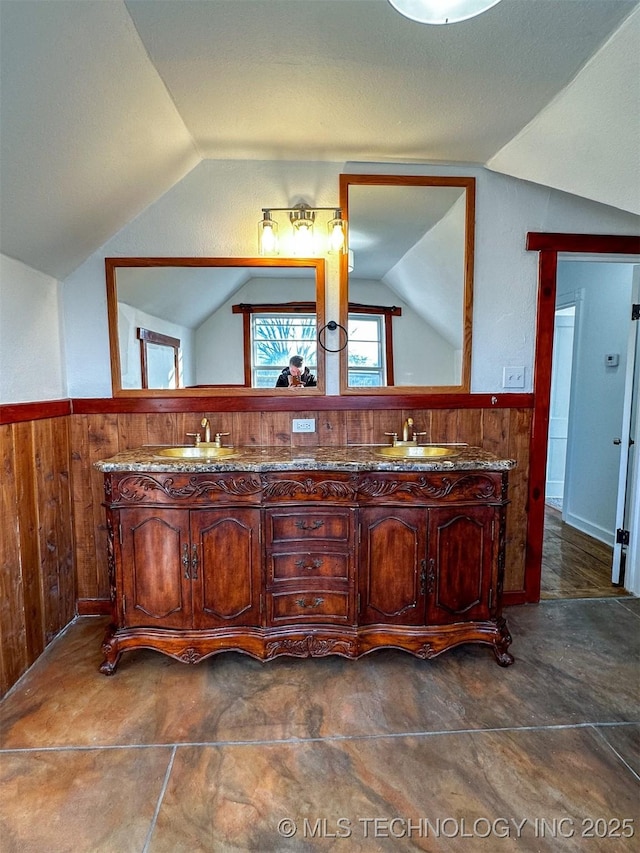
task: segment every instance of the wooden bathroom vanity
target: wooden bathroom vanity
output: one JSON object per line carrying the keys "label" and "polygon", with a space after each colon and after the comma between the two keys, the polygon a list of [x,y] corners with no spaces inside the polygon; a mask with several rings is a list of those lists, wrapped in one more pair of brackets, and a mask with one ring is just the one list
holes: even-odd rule
{"label": "wooden bathroom vanity", "polygon": [[104,642],[101,672],[112,675],[124,650],[148,647],[190,664],[226,650],[241,651],[263,661],[285,654],[299,657],[337,655],[354,658],[379,648],[398,648],[426,659],[465,642],[490,645],[500,666],[512,664],[509,632],[501,613],[508,472],[515,464],[473,447],[456,448],[457,456],[435,460],[380,459],[375,447],[298,449],[240,448],[225,459],[170,459],[160,456],[161,448],[145,447],[96,463],[104,476],[112,621]]}

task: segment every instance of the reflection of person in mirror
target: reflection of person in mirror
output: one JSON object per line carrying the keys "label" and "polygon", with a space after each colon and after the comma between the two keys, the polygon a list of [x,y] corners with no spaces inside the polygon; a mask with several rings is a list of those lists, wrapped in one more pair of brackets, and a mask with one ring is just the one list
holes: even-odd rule
{"label": "reflection of person in mirror", "polygon": [[288,367],[283,369],[278,378],[275,387],[279,387],[298,388],[316,386],[317,382],[315,377],[305,365],[303,370],[303,359],[300,355],[295,355],[290,358]]}

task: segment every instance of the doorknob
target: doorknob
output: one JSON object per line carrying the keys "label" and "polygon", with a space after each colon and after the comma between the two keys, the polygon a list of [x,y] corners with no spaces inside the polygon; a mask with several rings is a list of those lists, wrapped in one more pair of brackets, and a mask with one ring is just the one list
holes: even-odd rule
{"label": "doorknob", "polygon": [[621,438],[617,438],[613,439],[613,444],[617,446],[620,445],[621,445],[622,441]]}

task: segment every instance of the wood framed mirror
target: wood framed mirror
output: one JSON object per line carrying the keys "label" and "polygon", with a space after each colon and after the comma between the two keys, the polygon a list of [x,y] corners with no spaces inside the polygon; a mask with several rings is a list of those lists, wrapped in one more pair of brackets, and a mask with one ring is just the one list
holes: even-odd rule
{"label": "wood framed mirror", "polygon": [[349,229],[349,254],[343,257],[340,280],[340,321],[347,334],[341,354],[340,377],[341,394],[469,393],[470,387],[475,216],[475,178],[455,177],[343,174],[340,178],[340,204]]}
{"label": "wood framed mirror", "polygon": [[[157,397],[168,396],[208,396],[323,395],[325,387],[324,350],[318,343],[318,330],[324,327],[325,259],[140,257],[105,259],[113,396]],[[277,381],[293,356],[300,356],[311,377],[304,386],[276,387]],[[170,358],[166,347],[149,347],[149,341],[178,341]],[[157,363],[149,366],[148,358],[157,354]]]}

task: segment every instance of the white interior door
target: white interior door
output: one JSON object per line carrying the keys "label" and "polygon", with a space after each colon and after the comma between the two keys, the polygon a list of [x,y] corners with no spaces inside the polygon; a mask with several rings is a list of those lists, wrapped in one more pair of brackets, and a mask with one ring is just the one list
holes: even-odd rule
{"label": "white interior door", "polygon": [[[637,446],[630,437],[636,433],[637,406],[638,400],[638,373],[640,369],[637,356],[639,343],[638,327],[640,320],[631,320],[631,314],[628,341],[623,414],[620,435],[614,438],[614,443],[620,443],[620,461],[615,529],[630,531],[630,515],[632,508],[632,494],[631,489],[636,463]],[[617,584],[621,582],[621,568],[627,544],[615,538],[612,571],[612,582]],[[636,305],[640,300],[640,282],[637,268],[633,279],[632,302]],[[638,531],[633,532],[638,536]]]}
{"label": "white interior door", "polygon": [[550,412],[545,496],[552,505],[560,506],[563,500],[567,449],[568,423],[570,405],[575,315],[575,304],[557,309],[555,313]]}

